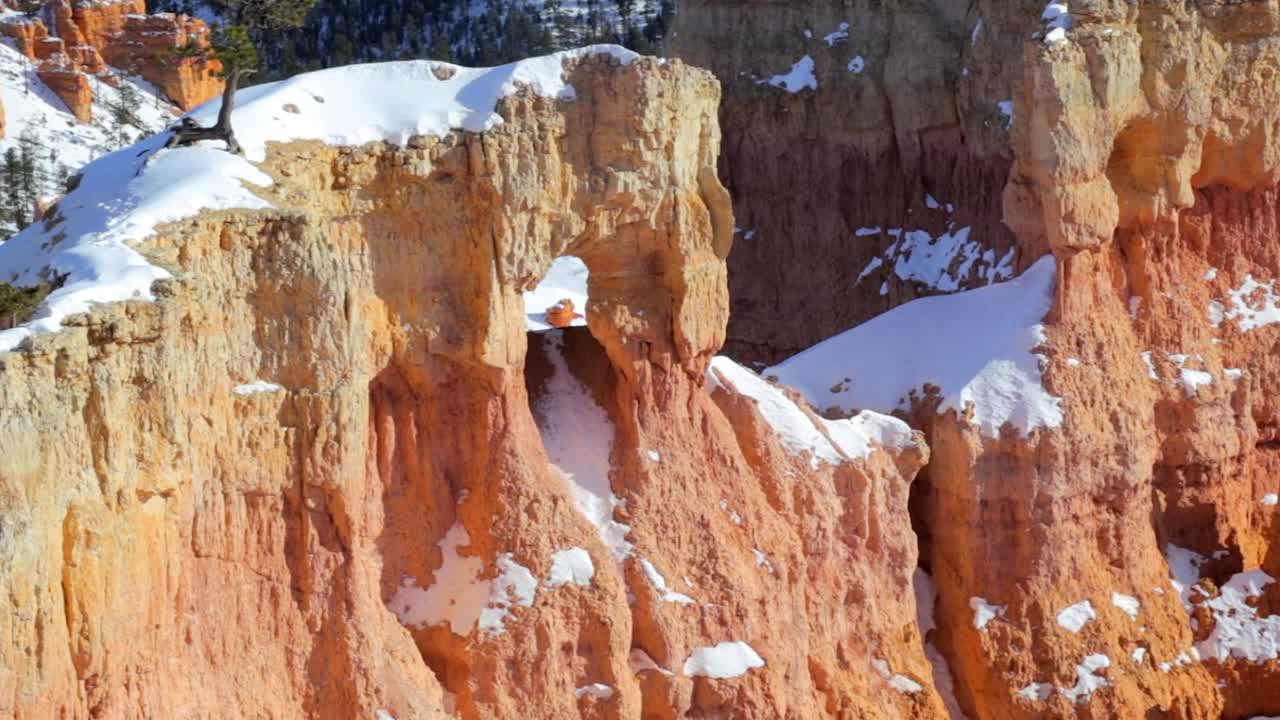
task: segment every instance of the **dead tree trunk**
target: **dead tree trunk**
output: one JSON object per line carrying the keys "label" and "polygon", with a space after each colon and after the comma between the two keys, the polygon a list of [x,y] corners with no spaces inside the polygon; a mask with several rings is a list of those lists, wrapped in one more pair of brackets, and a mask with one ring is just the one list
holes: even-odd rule
{"label": "dead tree trunk", "polygon": [[221,140],[225,142],[228,152],[239,155],[244,153],[237,140],[232,125],[231,118],[235,105],[235,96],[242,78],[252,71],[240,69],[233,69],[228,72],[220,110],[216,124],[207,128],[198,126],[189,118],[184,118],[179,126],[171,130],[172,134],[165,147],[185,147],[204,140]]}

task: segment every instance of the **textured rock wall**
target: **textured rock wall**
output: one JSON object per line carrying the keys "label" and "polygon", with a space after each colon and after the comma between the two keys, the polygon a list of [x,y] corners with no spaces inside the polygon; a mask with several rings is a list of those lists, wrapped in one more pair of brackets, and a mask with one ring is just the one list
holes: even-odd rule
{"label": "textured rock wall", "polygon": [[[175,272],[155,303],[108,306],[0,361],[0,585],[13,611],[0,617],[0,716],[371,718],[380,709],[397,718],[638,717],[946,717],[917,628],[911,580],[917,559],[906,507],[910,482],[928,454],[917,440],[838,463],[795,454],[728,379],[705,388],[706,366],[724,339],[732,212],[716,173],[718,85],[708,73],[646,59],[625,67],[597,58],[568,73],[578,99],[563,103],[521,93],[502,102],[503,123],[490,132],[415,139],[407,148],[276,145],[265,165],[277,184],[264,192],[276,211],[211,213],[164,228],[145,251]],[[522,294],[565,252],[580,256],[592,270],[588,333],[526,337]],[[509,600],[482,615],[481,626],[426,623],[413,619],[414,587],[447,587],[450,563],[472,562]],[[631,552],[619,559],[582,515],[565,472],[619,497],[609,521],[629,524]],[[764,665],[718,677],[687,664],[703,648],[747,642]],[[585,549],[596,570],[587,583],[553,587],[556,553]],[[569,392],[582,413],[558,413],[546,403]],[[539,581],[527,604],[506,577]],[[589,445],[607,427],[610,442]]]}
{"label": "textured rock wall", "polygon": [[[1027,437],[983,438],[961,418],[918,407],[912,422],[926,432],[933,454],[911,498],[922,561],[940,589],[935,638],[956,674],[958,699],[969,717],[1109,717],[1240,718],[1277,714],[1276,587],[1269,584],[1234,612],[1217,611],[1233,578],[1254,568],[1277,575],[1276,501],[1280,472],[1275,279],[1280,273],[1276,218],[1277,31],[1280,19],[1275,3],[1070,2],[1071,27],[1061,42],[1046,42],[1041,3],[749,3],[685,2],[670,46],[675,55],[709,65],[725,83],[723,169],[743,231],[729,262],[733,311],[728,348],[741,357],[775,360],[930,289],[889,283],[886,296],[857,277],[890,239],[857,227],[907,226],[906,211],[936,235],[923,193],[956,205],[954,216],[984,245],[1017,248],[1019,268],[1052,251],[1059,263],[1058,301],[1048,320],[1046,386],[1064,399],[1065,425]],[[810,56],[817,88],[791,93],[768,82]],[[1170,584],[1190,556],[1205,583],[1184,601]],[[1059,623],[1058,613],[1088,599],[1096,616],[1077,633]],[[999,608],[980,629],[975,597]],[[1257,614],[1244,628],[1229,619]]]}
{"label": "textured rock wall", "polygon": [[[666,48],[670,54],[714,71],[726,88],[721,118],[726,138],[720,169],[734,197],[741,240],[730,259],[732,312],[727,350],[745,359],[777,361],[912,298],[941,291],[938,283],[900,277],[888,262],[861,278],[862,271],[896,242],[889,228],[920,229],[935,235],[966,227],[977,247],[1003,258],[1016,241],[1002,222],[1000,196],[1010,169],[1009,120],[1000,103],[1011,99],[1019,68],[1012,62],[1041,8],[1030,3],[929,1],[908,3],[841,0],[796,3],[696,0],[682,3]],[[769,81],[788,73],[809,59],[816,86],[791,92]],[[986,283],[982,271],[997,263],[980,261],[965,268],[959,255],[953,265],[956,288]],[[1041,253],[1034,249],[1009,260],[1021,269]],[[929,207],[928,194],[943,207]]]}

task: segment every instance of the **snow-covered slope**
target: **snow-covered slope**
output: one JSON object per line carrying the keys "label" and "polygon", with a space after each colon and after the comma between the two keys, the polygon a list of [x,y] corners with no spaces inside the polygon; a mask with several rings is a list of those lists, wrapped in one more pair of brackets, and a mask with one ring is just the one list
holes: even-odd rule
{"label": "snow-covered slope", "polygon": [[[192,216],[203,209],[264,208],[270,205],[252,191],[251,185],[270,185],[273,180],[254,165],[265,158],[267,142],[314,139],[336,145],[357,145],[378,140],[401,143],[418,134],[443,135],[453,129],[480,131],[503,122],[494,109],[501,98],[525,86],[544,96],[572,99],[575,90],[562,79],[564,60],[594,54],[609,54],[629,64],[637,55],[617,46],[595,46],[493,68],[473,69],[426,61],[353,66],[297,76],[289,80],[242,90],[233,120],[246,157],[233,156],[216,147],[165,149],[166,133],[107,156],[85,167],[82,183],[59,204],[56,222],[35,224],[0,247],[0,281],[26,287],[59,276],[65,283],[46,298],[31,323],[0,333],[0,352],[12,349],[33,333],[57,331],[66,315],[85,311],[92,303],[151,298],[150,285],[169,273],[148,263],[131,245],[149,238],[158,225]],[[211,122],[219,110],[219,99],[191,113],[199,122]],[[57,235],[66,235],[60,242],[49,242]]]}
{"label": "snow-covered slope", "polygon": [[1046,256],[1014,280],[956,294],[924,298],[900,306],[770,368],[766,373],[801,391],[818,409],[835,407],[846,412],[868,409],[886,413],[909,406],[911,394],[922,395],[925,384],[939,386],[943,399],[938,411],[964,410],[972,402],[975,421],[987,436],[996,436],[1007,421],[1024,435],[1038,428],[1055,428],[1062,422],[1061,400],[1047,393],[1041,382],[1041,356],[1034,351],[1045,339],[1042,321],[1052,305],[1056,276],[1054,258]]}
{"label": "snow-covered slope", "polygon": [[21,151],[24,140],[35,150],[38,173],[45,176],[43,186],[37,189],[39,196],[56,195],[62,191],[58,181],[91,161],[147,135],[161,130],[176,117],[176,111],[151,84],[139,78],[120,75],[121,90],[91,77],[94,96],[93,122],[86,124],[78,123],[65,104],[37,76],[35,63],[18,51],[10,39],[0,40],[0,98],[5,114],[6,136],[0,139],[0,158],[10,149]]}

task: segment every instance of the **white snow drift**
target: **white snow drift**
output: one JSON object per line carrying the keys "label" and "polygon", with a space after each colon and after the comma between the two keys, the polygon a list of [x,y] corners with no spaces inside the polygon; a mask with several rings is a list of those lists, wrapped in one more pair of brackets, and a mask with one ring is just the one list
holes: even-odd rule
{"label": "white snow drift", "polygon": [[815,346],[764,372],[801,391],[816,408],[836,407],[845,412],[868,409],[885,414],[909,405],[911,394],[920,394],[926,384],[940,388],[942,399],[938,412],[974,410],[972,420],[986,436],[996,437],[1007,422],[1024,436],[1039,428],[1056,428],[1064,421],[1060,398],[1051,395],[1041,384],[1043,356],[1034,351],[1046,338],[1042,321],[1052,305],[1056,274],[1053,257],[1044,257],[1015,280],[954,294],[924,298],[907,303]]}

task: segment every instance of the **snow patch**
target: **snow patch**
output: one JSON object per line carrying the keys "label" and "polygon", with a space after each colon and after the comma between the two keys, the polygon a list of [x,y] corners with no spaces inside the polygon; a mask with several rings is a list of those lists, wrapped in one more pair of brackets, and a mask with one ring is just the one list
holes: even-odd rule
{"label": "snow patch", "polygon": [[[998,259],[994,250],[984,248],[979,242],[970,239],[970,227],[952,228],[936,237],[924,230],[904,230],[900,228],[890,228],[887,233],[899,239],[886,249],[884,255],[873,258],[858,277],[854,284],[859,283],[887,262],[892,264],[894,273],[899,279],[915,282],[937,291],[950,293],[959,290],[971,277],[990,284],[1012,278],[1014,251],[1010,250]],[[926,195],[926,206],[940,210],[942,206],[933,196]],[[949,202],[945,207],[949,213],[955,208]],[[871,228],[864,228],[857,231],[858,237]],[[877,235],[881,229],[875,228]]]}
{"label": "snow patch", "polygon": [[1024,436],[1037,429],[1059,427],[1063,420],[1061,398],[1050,395],[1041,384],[1043,356],[1033,350],[1047,339],[1042,321],[1052,305],[1056,274],[1053,257],[1044,257],[1013,281],[949,295],[929,297],[907,303],[819,344],[765,371],[802,392],[816,408],[835,407],[845,413],[864,408],[884,413],[909,408],[909,398],[927,384],[940,388],[943,397],[938,412],[973,410],[972,420],[987,437],[996,437],[1007,422]]}
{"label": "snow patch", "polygon": [[1018,695],[1029,700],[1036,701],[1044,701],[1049,699],[1052,695],[1055,689],[1053,685],[1049,683],[1036,683],[1032,682],[1018,691]]}
{"label": "snow patch", "polygon": [[611,469],[610,456],[614,440],[614,428],[606,412],[597,404],[589,391],[571,374],[563,355],[563,334],[559,330],[544,334],[544,346],[554,370],[543,395],[536,403],[534,409],[543,441],[553,468],[568,484],[575,506],[597,529],[603,542],[620,562],[632,554],[633,545],[625,539],[630,530],[630,526],[614,521],[613,512],[622,502],[612,492],[609,477]]}
{"label": "snow patch", "polygon": [[774,569],[765,552],[757,548],[752,548],[752,552],[755,558],[756,566],[763,568],[773,575]]}
{"label": "snow patch", "polygon": [[1213,630],[1207,638],[1193,646],[1201,658],[1212,658],[1224,663],[1229,657],[1257,664],[1280,658],[1280,615],[1259,616],[1258,609],[1250,604],[1249,600],[1261,597],[1266,587],[1276,580],[1261,569],[1253,569],[1235,575],[1221,587],[1217,596],[1203,602],[1212,611],[1215,622]]}
{"label": "snow patch", "polygon": [[685,605],[695,604],[696,601],[692,598],[669,588],[664,577],[648,559],[641,559],[641,565],[645,575],[651,584],[658,592],[659,598],[664,601]]}
{"label": "snow patch", "polygon": [[714,357],[708,372],[710,382],[728,391],[752,398],[762,416],[775,432],[782,446],[793,454],[809,453],[811,467],[816,469],[821,462],[837,466],[847,461],[868,458],[875,448],[902,449],[915,446],[914,433],[905,422],[889,416],[866,411],[848,419],[830,420],[807,413],[780,389],[726,357]]}
{"label": "snow patch", "polygon": [[749,644],[740,641],[720,642],[715,647],[704,647],[695,649],[683,665],[683,674],[688,677],[706,677],[718,679],[737,677],[752,669],[763,667],[766,663]]}
{"label": "snow patch", "polygon": [[544,332],[554,328],[547,323],[546,317],[548,309],[566,299],[573,301],[576,313],[584,316],[572,320],[570,327],[579,327],[586,326],[585,314],[588,302],[588,284],[589,272],[584,262],[579,258],[572,256],[561,256],[555,260],[546,275],[535,289],[524,293],[523,297],[525,306],[527,329],[532,332]]}
{"label": "snow patch", "polygon": [[954,680],[947,661],[928,635],[936,627],[935,612],[937,591],[930,575],[921,568],[917,568],[913,574],[913,589],[915,594],[917,621],[922,639],[924,640],[926,656],[932,667],[932,677],[934,686],[942,698],[951,720],[964,720],[965,716],[956,697]]}
{"label": "snow patch", "polygon": [[[577,96],[573,87],[564,81],[564,62],[599,55],[611,56],[625,65],[633,62],[639,55],[616,45],[594,45],[490,68],[468,68],[435,61],[407,61],[352,65],[298,75],[283,81],[250,87],[238,92],[234,118],[238,137],[249,160],[263,162],[268,141],[319,140],[331,145],[354,146],[380,141],[403,145],[416,135],[443,136],[455,129],[481,133],[504,122],[496,110],[499,101],[525,87],[543,97],[571,100]],[[213,124],[221,107],[220,97],[190,113],[201,124]],[[291,104],[301,109],[298,113],[283,112],[282,107]]]}
{"label": "snow patch", "polygon": [[1260,283],[1249,273],[1241,286],[1228,292],[1231,307],[1224,315],[1225,319],[1234,320],[1242,332],[1249,332],[1260,327],[1280,322],[1280,297],[1276,292],[1276,283],[1274,279],[1266,283]]}
{"label": "snow patch", "polygon": [[979,597],[971,597],[969,601],[969,606],[974,612],[974,618],[973,623],[975,628],[979,630],[983,630],[991,620],[999,616],[1003,616],[1007,610],[1007,606],[989,603],[986,599]]}
{"label": "snow patch", "polygon": [[574,547],[555,552],[552,557],[552,564],[547,584],[551,588],[557,588],[571,583],[581,587],[590,586],[594,577],[595,569],[591,556],[584,548]]}
{"label": "snow patch", "polygon": [[1201,578],[1200,568],[1207,560],[1204,556],[1194,551],[1171,544],[1167,544],[1166,552],[1172,576],[1171,584],[1174,589],[1179,592],[1185,607],[1190,611],[1190,592],[1192,587],[1198,583]]}
{"label": "snow patch", "polygon": [[1090,601],[1084,600],[1060,611],[1056,618],[1058,624],[1073,633],[1078,633],[1091,620],[1096,619],[1097,615]]}
{"label": "snow patch", "polygon": [[1077,684],[1070,688],[1060,688],[1061,694],[1076,703],[1087,700],[1090,695],[1097,690],[1106,687],[1110,684],[1106,677],[1096,673],[1111,666],[1111,662],[1108,656],[1101,654],[1092,654],[1085,657],[1076,669],[1077,677]]}
{"label": "snow patch", "polygon": [[1014,120],[1014,103],[1012,99],[998,101],[996,104],[999,111],[1005,119],[1005,124],[1006,128],[1011,127]]}
{"label": "snow patch", "polygon": [[1046,6],[1042,13],[1041,19],[1045,24],[1045,43],[1054,44],[1067,40],[1067,31],[1072,28],[1072,21],[1066,0],[1051,0]]}
{"label": "snow patch", "polygon": [[259,394],[276,393],[285,390],[281,385],[260,380],[249,383],[236,386],[233,390],[234,395],[247,396]]}
{"label": "snow patch", "polygon": [[1260,503],[1267,506],[1275,506],[1280,505],[1280,494],[1274,493],[1270,493],[1265,495],[1260,499]]}
{"label": "snow patch", "polygon": [[815,62],[811,56],[806,55],[794,64],[789,73],[774,76],[767,79],[757,81],[757,84],[766,84],[783,89],[791,93],[797,93],[803,90],[808,89],[816,91],[819,87],[815,73]]}
{"label": "snow patch", "polygon": [[846,22],[842,22],[837,30],[825,36],[823,40],[829,47],[833,47],[838,44],[847,41],[850,35],[849,31],[850,25]]}
{"label": "snow patch", "polygon": [[886,660],[872,657],[870,663],[877,673],[887,680],[890,687],[901,692],[910,694],[919,692],[923,690],[923,686],[906,676],[893,673],[889,664]]}
{"label": "snow patch", "polygon": [[595,700],[602,701],[610,699],[614,694],[614,688],[606,684],[599,683],[596,683],[585,686],[579,687],[575,689],[575,697],[581,699],[585,697],[589,697]]}
{"label": "snow patch", "polygon": [[1136,597],[1114,592],[1112,594],[1112,602],[1113,606],[1120,609],[1136,621],[1141,605],[1140,601]]}
{"label": "snow patch", "polygon": [[500,634],[505,631],[505,621],[513,607],[532,607],[535,598],[538,581],[530,570],[516,562],[510,553],[503,553],[496,558],[498,573],[491,584],[488,606],[481,611],[478,624],[480,629],[490,634]]}
{"label": "snow patch", "polygon": [[533,603],[538,583],[530,571],[514,561],[508,552],[498,556],[496,563],[498,571],[497,577],[491,580],[480,578],[484,568],[481,558],[460,556],[458,550],[471,542],[465,526],[455,523],[438,544],[443,557],[443,564],[434,574],[434,580],[428,588],[419,587],[413,578],[406,577],[388,604],[403,625],[418,628],[447,624],[456,635],[467,635],[475,626],[490,634],[499,634],[505,631],[505,619],[513,606],[531,607]]}

